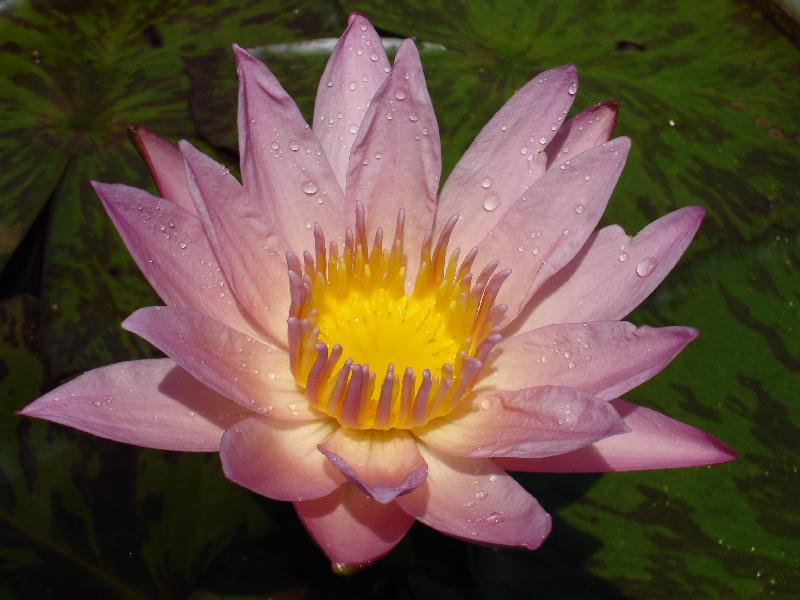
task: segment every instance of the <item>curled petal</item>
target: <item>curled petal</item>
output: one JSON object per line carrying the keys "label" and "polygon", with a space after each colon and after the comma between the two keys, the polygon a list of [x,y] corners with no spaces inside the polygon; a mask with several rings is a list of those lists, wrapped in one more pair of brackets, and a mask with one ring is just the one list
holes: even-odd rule
{"label": "curled petal", "polygon": [[476,457],[510,456],[527,458],[549,456],[572,451],[609,436],[625,433],[628,429],[615,409],[608,403],[574,389],[554,387],[541,387],[511,392],[479,392],[472,401],[445,418],[436,420],[414,432],[425,444],[451,456]]}
{"label": "curled petal", "polygon": [[611,102],[605,102],[589,107],[568,120],[548,144],[545,150],[547,157],[547,170],[555,167],[586,150],[607,142],[610,138],[616,123],[618,108],[616,104]]}
{"label": "curled petal", "polygon": [[551,531],[551,519],[534,498],[509,476],[488,459],[469,459],[450,457],[420,445],[420,452],[429,466],[428,477],[423,485],[406,495],[397,498],[396,503],[405,511],[423,523],[444,533],[470,541],[500,546],[516,546],[531,549],[537,549]]}
{"label": "curled petal", "polygon": [[119,184],[113,185],[91,182],[132,256],[148,281],[163,300],[169,305],[188,308],[206,314],[242,332],[258,335],[234,296],[230,293],[225,276],[219,272],[216,259],[199,219],[179,206],[162,200],[144,191]]}
{"label": "curled petal", "polygon": [[200,452],[217,450],[224,430],[242,417],[243,410],[226,398],[221,396],[192,377],[171,359],[152,359],[117,363],[90,371],[51,391],[21,410],[19,414],[48,420],[116,441],[156,449]]}
{"label": "curled petal", "polygon": [[507,470],[534,472],[603,472],[692,467],[728,462],[736,458],[737,454],[712,435],[650,409],[618,399],[611,402],[623,418],[631,431],[625,434],[603,439],[590,446],[565,454],[545,458],[529,459],[507,458],[497,459],[498,464]]}
{"label": "curled petal", "polygon": [[329,59],[319,84],[314,109],[313,129],[327,157],[341,188],[345,189],[346,179],[350,150],[367,109],[375,94],[389,72],[389,64],[380,37],[366,18],[358,14],[351,14],[347,28],[339,40]]}
{"label": "curled petal", "polygon": [[328,495],[346,480],[317,450],[316,446],[330,436],[336,430],[336,424],[331,420],[323,420],[306,423],[294,423],[269,419],[259,416],[251,416],[234,425],[224,433],[220,447],[220,457],[224,473],[228,479],[259,494],[276,500],[293,501],[318,498]]}
{"label": "curled petal", "polygon": [[[346,200],[347,214],[353,215],[357,202],[363,202],[366,209],[367,230],[371,232],[380,227],[387,233],[394,231],[398,210],[405,210],[405,237],[412,264],[425,236],[431,230],[441,169],[440,143],[437,124],[426,85],[418,52],[412,41],[405,40],[398,51],[392,71],[375,95],[364,118],[356,140],[352,147],[347,176]],[[408,281],[413,281],[416,268],[410,263]]]}
{"label": "curled petal", "polygon": [[377,501],[384,504],[391,502],[394,498],[419,486],[426,478],[427,466],[418,451],[414,440],[407,432],[400,430],[379,431],[375,430],[359,430],[343,427],[327,440],[319,445],[319,450],[349,479]]}
{"label": "curled petal", "polygon": [[605,208],[622,170],[630,145],[628,138],[618,138],[573,157],[569,166],[548,171],[502,217],[487,235],[480,245],[482,256],[496,258],[513,272],[499,293],[498,301],[510,306],[506,317],[509,321],[522,311],[535,291],[548,279],[567,264],[582,247],[591,234]]}
{"label": "curled petal", "polygon": [[246,408],[281,420],[316,420],[325,416],[310,409],[307,402],[295,383],[289,367],[288,353],[236,331],[208,317],[189,310],[170,307],[150,307],[137,310],[122,323],[124,328],[144,338],[169,356],[203,383]]}
{"label": "curled petal", "polygon": [[363,566],[386,554],[404,537],[414,520],[394,503],[382,504],[368,497],[361,491],[351,484],[344,484],[328,496],[319,499],[296,502],[294,506],[303,524],[338,571],[348,567]]}
{"label": "curled petal", "polygon": [[542,151],[554,135],[554,128],[558,129],[571,105],[577,88],[577,71],[573,64],[544,71],[514,94],[482,130],[453,169],[442,191],[437,212],[437,226],[440,230],[451,215],[458,214],[463,218],[453,233],[453,245],[466,250],[476,245],[497,223],[503,215],[531,185],[541,177],[545,170],[546,156]]}
{"label": "curled petal", "polygon": [[149,168],[160,193],[162,197],[176,204],[193,215],[197,213],[187,186],[183,158],[179,150],[176,146],[145,128],[140,126],[131,130],[130,135],[137,149]]}
{"label": "curled petal", "polygon": [[286,279],[285,253],[289,248],[288,243],[274,225],[265,219],[259,206],[225,168],[194,148],[186,142],[180,142],[180,147],[185,160],[187,182],[211,245],[214,250],[235,294],[252,318],[274,339],[282,342],[286,342],[286,318],[289,306],[289,294]]}
{"label": "curled petal", "polygon": [[509,390],[546,385],[569,386],[606,400],[614,399],[654,376],[668,365],[683,348],[697,336],[697,331],[689,327],[639,328],[629,322],[608,321],[592,323],[552,325],[507,338],[499,342],[489,373],[481,382],[481,387]]}
{"label": "curled petal", "polygon": [[553,323],[591,321],[616,320],[623,318],[646,298],[670,272],[688,246],[698,229],[705,211],[699,206],[688,206],[673,212],[653,222],[632,239],[617,225],[605,227],[591,237],[578,255],[566,266],[542,286],[518,320],[510,326],[514,331],[525,331]]}
{"label": "curled petal", "polygon": [[240,161],[243,183],[248,192],[258,203],[264,216],[277,227],[296,253],[313,246],[313,223],[319,223],[325,231],[340,232],[344,231],[344,207],[342,190],[333,172],[321,145],[306,123],[295,103],[264,64],[241,48],[234,45],[239,82],[239,110],[238,117]]}

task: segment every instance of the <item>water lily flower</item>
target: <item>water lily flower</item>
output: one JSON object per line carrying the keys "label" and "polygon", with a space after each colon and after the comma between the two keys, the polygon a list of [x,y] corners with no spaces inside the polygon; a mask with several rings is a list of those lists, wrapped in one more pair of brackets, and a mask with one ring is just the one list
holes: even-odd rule
{"label": "water lily flower", "polygon": [[603,102],[566,119],[579,83],[572,65],[548,69],[521,88],[482,129],[438,194],[441,163],[438,127],[415,44],[404,40],[390,66],[377,33],[364,17],[353,14],[322,75],[311,128],[273,74],[251,54],[234,45],[239,82],[238,121],[241,183],[224,167],[182,140],[176,147],[141,127],[133,136],[155,179],[161,198],[124,185],[92,183],[131,254],[166,305],[139,309],[122,324],[160,349],[168,358],[119,363],[92,370],[44,395],[20,412],[122,442],[173,451],[219,451],[224,474],[232,481],[269,498],[292,502],[306,528],[335,565],[360,565],[382,556],[401,540],[415,520],[452,536],[491,545],[537,549],[551,530],[550,516],[508,472],[596,472],[705,465],[732,460],[734,453],[711,435],[647,408],[628,403],[620,397],[664,368],[698,333],[689,327],[637,327],[621,320],[655,289],[676,263],[700,225],[704,210],[687,206],[658,219],[632,238],[616,225],[594,231],[624,166],[630,143],[625,137],[610,140],[618,109]]}

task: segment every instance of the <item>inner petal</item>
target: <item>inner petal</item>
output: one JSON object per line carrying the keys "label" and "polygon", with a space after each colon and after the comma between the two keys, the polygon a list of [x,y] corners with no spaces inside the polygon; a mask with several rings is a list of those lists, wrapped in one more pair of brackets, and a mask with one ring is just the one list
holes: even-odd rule
{"label": "inner petal", "polygon": [[453,217],[444,227],[434,248],[429,234],[420,251],[420,269],[412,290],[405,287],[404,214],[399,210],[394,240],[389,248],[383,248],[383,230],[377,229],[372,245],[368,243],[363,206],[357,206],[355,230],[347,229],[342,254],[334,241],[327,248],[321,227],[315,227],[315,253],[305,252],[302,261],[293,255],[287,256],[292,301],[288,322],[291,367],[295,378],[315,408],[329,414],[345,426],[362,429],[404,429],[419,426],[454,409],[473,386],[490,351],[500,338],[498,326],[506,306],[494,306],[495,297],[510,271],[495,272],[498,263],[490,263],[474,280],[470,270],[476,255],[475,248],[460,261],[458,248],[447,257],[447,244],[458,217]]}

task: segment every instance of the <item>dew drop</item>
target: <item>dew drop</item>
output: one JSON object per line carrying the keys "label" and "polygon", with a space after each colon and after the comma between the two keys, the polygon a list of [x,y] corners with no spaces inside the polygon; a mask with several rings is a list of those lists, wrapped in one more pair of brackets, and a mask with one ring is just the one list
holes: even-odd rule
{"label": "dew drop", "polygon": [[483,500],[488,497],[489,493],[487,490],[480,490],[475,493],[475,498],[478,500]]}
{"label": "dew drop", "polygon": [[501,131],[506,132],[508,129],[509,128],[505,125],[504,125],[502,126],[501,127]]}
{"label": "dew drop", "polygon": [[568,90],[567,90],[570,95],[575,95],[577,91],[577,83],[573,82],[568,86]]}
{"label": "dew drop", "polygon": [[584,178],[584,180],[588,182],[589,181],[591,180],[591,176],[590,175],[586,175]]}
{"label": "dew drop", "polygon": [[531,254],[534,255],[534,256],[539,254],[539,248],[537,247],[533,247],[531,250]]}
{"label": "dew drop", "polygon": [[179,243],[179,247],[182,249],[185,249],[187,246],[186,242],[182,241]]}
{"label": "dew drop", "polygon": [[275,380],[277,376],[274,372],[268,372],[267,375],[266,374],[268,380]]}
{"label": "dew drop", "polygon": [[392,112],[388,112],[386,115],[386,119],[388,120],[392,120],[393,118],[393,114]]}
{"label": "dew drop", "polygon": [[293,140],[289,142],[289,147],[291,151],[295,152],[299,150],[300,146],[298,142],[294,140]]}
{"label": "dew drop", "polygon": [[648,257],[637,264],[636,269],[637,275],[641,277],[645,277],[652,273],[657,265],[657,259],[654,257]]}
{"label": "dew drop", "polygon": [[629,256],[624,252],[620,254],[618,258],[619,262],[625,262]]}
{"label": "dew drop", "polygon": [[305,229],[309,230],[312,228],[312,224],[310,221],[306,221],[304,227],[305,225]]}
{"label": "dew drop", "polygon": [[493,512],[486,517],[486,522],[490,524],[494,525],[502,523],[503,519],[500,513]]}
{"label": "dew drop", "polygon": [[526,147],[522,147],[520,150],[520,154],[525,155],[528,153],[528,148]]}
{"label": "dew drop", "polygon": [[413,122],[414,122],[418,121],[418,117],[416,113],[415,112],[411,112],[410,114],[409,112],[408,119]]}
{"label": "dew drop", "polygon": [[407,97],[407,93],[406,89],[402,88],[398,88],[395,93],[395,98],[399,100],[403,100]]}
{"label": "dew drop", "polygon": [[302,189],[305,194],[310,195],[315,194],[318,190],[318,186],[312,180],[308,180],[302,184]]}
{"label": "dew drop", "polygon": [[367,31],[368,27],[365,25],[361,25],[360,27],[361,31]]}
{"label": "dew drop", "polygon": [[485,189],[489,188],[492,184],[492,180],[491,178],[487,176],[488,177],[483,177],[480,183],[481,187]]}
{"label": "dew drop", "polygon": [[547,138],[543,136],[539,138],[539,142],[541,145],[545,145],[547,142]]}
{"label": "dew drop", "polygon": [[375,155],[375,159],[378,160],[380,160],[382,158],[382,154],[380,153],[376,153]]}
{"label": "dew drop", "polygon": [[332,81],[328,81],[326,85],[327,85],[328,89],[329,88],[333,86],[333,82]]}
{"label": "dew drop", "polygon": [[578,205],[577,207],[576,205],[575,211],[577,214],[581,214],[584,212],[585,208],[583,205]]}
{"label": "dew drop", "polygon": [[489,192],[485,197],[483,201],[483,207],[486,211],[491,212],[497,209],[499,205],[500,201],[499,196],[493,192]]}
{"label": "dew drop", "polygon": [[274,150],[278,150],[279,148],[279,144],[275,141],[273,141],[271,145],[271,148]]}
{"label": "dew drop", "polygon": [[378,52],[373,52],[369,55],[369,59],[373,62],[377,62],[379,58],[379,55],[376,53]]}
{"label": "dew drop", "polygon": [[491,474],[489,477],[489,481],[493,483],[497,481],[499,478],[500,477],[496,474]]}
{"label": "dew drop", "polygon": [[358,130],[357,126],[355,125],[351,125],[349,128],[349,132],[352,134],[356,134]]}

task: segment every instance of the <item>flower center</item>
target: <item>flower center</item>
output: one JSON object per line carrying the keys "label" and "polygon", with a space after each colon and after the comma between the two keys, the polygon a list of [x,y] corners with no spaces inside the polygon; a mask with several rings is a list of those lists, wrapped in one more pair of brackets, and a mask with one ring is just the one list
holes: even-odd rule
{"label": "flower center", "polygon": [[447,256],[447,244],[458,218],[450,218],[433,248],[430,233],[421,247],[420,267],[412,293],[405,290],[406,258],[403,249],[404,212],[399,211],[394,239],[390,249],[383,248],[383,231],[378,229],[371,247],[367,238],[363,206],[357,206],[355,232],[348,227],[342,253],[334,241],[327,248],[321,227],[315,226],[315,254],[305,251],[302,262],[291,253],[287,257],[291,294],[288,328],[291,369],[311,404],[348,427],[367,429],[413,428],[451,412],[471,390],[491,349],[500,339],[498,324],[507,307],[493,303],[510,270],[496,273],[497,261],[491,263],[474,280],[470,271],[478,250],[474,248],[459,262],[459,248]]}

